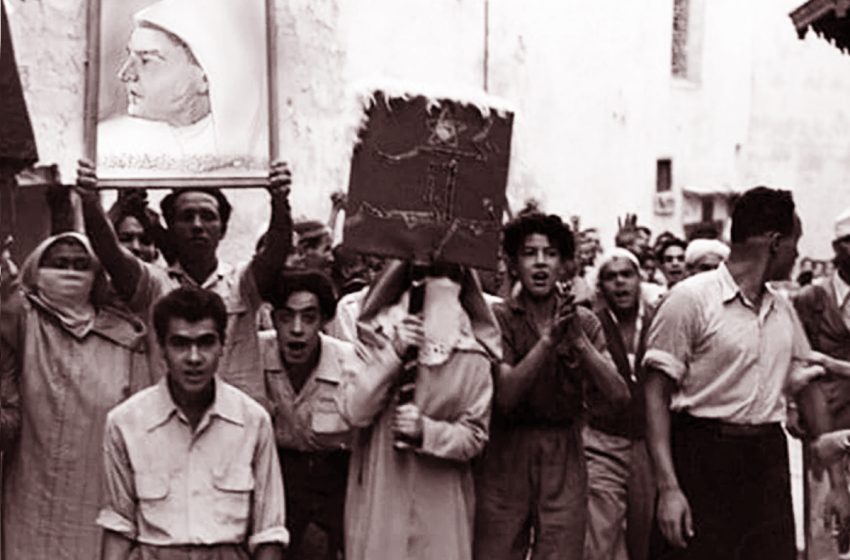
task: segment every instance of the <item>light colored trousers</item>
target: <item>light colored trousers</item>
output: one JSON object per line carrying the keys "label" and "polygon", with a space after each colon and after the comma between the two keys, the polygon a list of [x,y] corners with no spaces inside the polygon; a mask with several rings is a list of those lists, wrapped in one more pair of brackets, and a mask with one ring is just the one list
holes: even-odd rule
{"label": "light colored trousers", "polygon": [[584,560],[646,560],[648,556],[655,495],[651,466],[645,441],[620,437],[586,427],[583,432],[584,445],[588,476],[588,516]]}

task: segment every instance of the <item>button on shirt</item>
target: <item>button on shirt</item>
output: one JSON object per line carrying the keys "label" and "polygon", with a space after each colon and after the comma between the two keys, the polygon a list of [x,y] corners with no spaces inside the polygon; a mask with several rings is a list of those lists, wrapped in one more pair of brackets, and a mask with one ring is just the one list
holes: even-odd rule
{"label": "button on shirt", "polygon": [[785,297],[768,287],[758,308],[746,299],[725,265],[721,265],[718,269],[696,275],[676,285],[662,302],[649,329],[644,366],[662,371],[679,385],[672,397],[671,409],[696,416],[743,424],[759,424],[783,421],[785,417],[784,392],[790,377],[794,376],[810,352],[810,346],[793,306]]}
{"label": "button on shirt", "polygon": [[[262,303],[250,264],[236,267],[220,262],[218,267],[199,287],[217,293],[225,302],[228,318],[225,342],[226,346],[219,370],[221,377],[262,404],[266,404],[266,395],[262,376],[256,320],[257,313]],[[134,294],[129,303],[131,310],[147,318],[149,329],[148,345],[151,350],[151,365],[156,380],[163,376],[166,370],[152,324],[152,310],[157,299],[180,286],[199,286],[177,263],[167,269],[142,263],[142,272]]]}
{"label": "button on shirt", "polygon": [[349,447],[351,428],[340,414],[336,399],[343,374],[356,375],[354,368],[358,362],[353,344],[320,334],[320,358],[299,392],[295,391],[282,362],[275,331],[261,333],[260,339],[267,385],[274,422],[277,445],[282,448],[301,451],[312,451],[322,449],[340,449]]}
{"label": "button on shirt", "polygon": [[269,415],[262,407],[246,395],[216,378],[214,401],[193,432],[183,413],[176,408],[164,378],[156,385],[139,393],[112,410],[107,417],[104,445],[105,473],[107,492],[105,504],[97,520],[98,525],[143,544],[162,546],[233,544],[248,543],[251,549],[262,543],[288,543],[288,534],[285,528],[283,483]]}

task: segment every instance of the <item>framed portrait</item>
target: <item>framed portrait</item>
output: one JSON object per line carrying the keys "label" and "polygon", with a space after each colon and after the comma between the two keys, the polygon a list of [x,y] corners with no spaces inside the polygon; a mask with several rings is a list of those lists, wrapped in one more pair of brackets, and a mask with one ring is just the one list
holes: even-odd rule
{"label": "framed portrait", "polygon": [[197,185],[256,186],[265,185],[270,159],[276,155],[275,68],[274,0],[89,0],[85,122],[86,156],[96,162],[100,181],[103,187],[173,187]]}

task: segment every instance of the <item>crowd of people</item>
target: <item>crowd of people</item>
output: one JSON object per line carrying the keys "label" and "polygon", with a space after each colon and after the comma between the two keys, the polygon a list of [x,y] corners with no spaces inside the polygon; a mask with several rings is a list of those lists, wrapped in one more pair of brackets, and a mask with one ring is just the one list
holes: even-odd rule
{"label": "crowd of people", "polygon": [[[850,213],[836,218],[834,271],[789,294],[780,284],[791,276],[802,226],[790,192],[761,187],[744,192],[734,206],[728,244],[717,231],[703,231],[687,241],[667,232],[656,235],[627,215],[607,250],[595,228],[574,231],[560,217],[530,205],[503,224],[499,271],[477,271],[456,263],[413,264],[360,253],[334,241],[334,226],[346,197],[334,194],[332,220],[293,220],[288,197],[292,179],[286,164],[273,164],[269,177],[271,222],[248,263],[223,263],[216,253],[233,207],[219,189],[186,187],[163,198],[160,214],[149,208],[143,191],[123,191],[108,213],[101,205],[95,166],[82,160],[76,187],[53,189],[50,201],[54,230],[19,267],[3,257],[0,345],[0,446],[3,452],[2,559],[207,560],[244,559],[595,560],[796,558],[785,427],[807,440],[815,457],[830,473],[829,511],[845,535],[850,525],[850,498],[844,465],[850,434]],[[85,232],[70,230],[70,197],[80,198]]]}

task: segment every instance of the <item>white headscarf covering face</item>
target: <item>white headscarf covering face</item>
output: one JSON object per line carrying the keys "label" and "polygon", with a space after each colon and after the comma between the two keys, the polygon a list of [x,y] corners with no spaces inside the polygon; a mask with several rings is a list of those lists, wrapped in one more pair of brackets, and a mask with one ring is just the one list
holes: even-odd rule
{"label": "white headscarf covering face", "polygon": [[[86,336],[93,327],[96,313],[92,300],[92,292],[96,278],[100,271],[99,264],[86,237],[76,232],[66,232],[49,238],[42,242],[24,262],[22,266],[22,287],[29,297],[35,300],[55,316],[70,333],[79,338]],[[83,247],[92,260],[92,266],[86,271],[46,268],[40,266],[41,261],[49,249],[57,243],[64,240],[73,240]]]}

